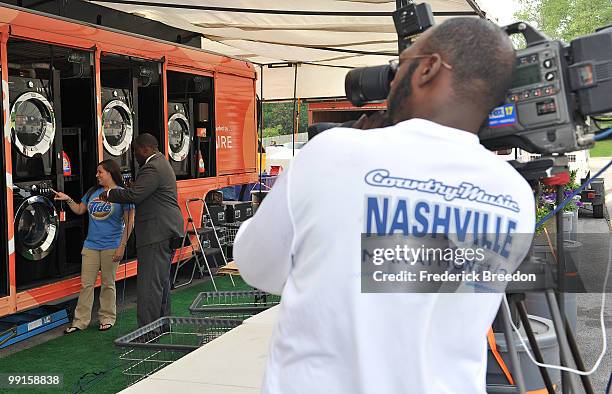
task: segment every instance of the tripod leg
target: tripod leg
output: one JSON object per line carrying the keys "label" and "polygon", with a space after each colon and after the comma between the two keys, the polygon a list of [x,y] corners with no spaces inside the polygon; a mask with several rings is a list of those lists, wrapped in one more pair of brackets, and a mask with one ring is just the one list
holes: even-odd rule
{"label": "tripod leg", "polygon": [[[567,337],[558,304],[555,295],[552,290],[548,289],[545,294],[548,302],[558,341],[562,365],[571,368],[575,367],[570,360],[571,352],[568,344]],[[575,394],[579,393],[576,375],[572,373],[567,373],[568,379],[568,384],[571,392]],[[562,389],[564,393],[568,389],[562,379]]]}
{"label": "tripod leg", "polygon": [[510,323],[511,317],[506,308],[503,304],[501,307],[502,313],[502,318],[504,329],[504,334],[506,341],[512,367],[514,380],[515,385],[519,394],[526,394],[526,389],[523,375],[519,360],[518,353],[512,335],[512,329]]}
{"label": "tripod leg", "polygon": [[[569,346],[578,369],[584,371],[586,370],[586,368],[583,361],[574,336],[570,326],[567,319],[565,321],[565,327],[567,335]],[[594,392],[589,376],[581,375],[580,376],[581,381],[586,393],[587,394],[594,394]]]}
{"label": "tripod leg", "polygon": [[[523,326],[528,338],[530,346],[534,354],[536,361],[544,363],[543,357],[529,321],[525,307],[524,302],[519,300],[516,304]],[[555,392],[553,384],[546,368],[542,367],[538,367],[543,380],[545,384],[547,390],[549,394],[555,394]]]}

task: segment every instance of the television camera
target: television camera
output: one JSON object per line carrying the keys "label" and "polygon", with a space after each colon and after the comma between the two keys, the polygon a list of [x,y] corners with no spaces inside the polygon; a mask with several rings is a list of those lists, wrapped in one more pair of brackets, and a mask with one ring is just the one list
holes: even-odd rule
{"label": "television camera", "polygon": [[[526,23],[518,22],[502,28],[510,35],[523,35],[527,47],[517,50],[516,67],[511,88],[506,96],[505,102],[494,108],[479,132],[480,141],[486,147],[493,150],[520,148],[530,152],[542,154],[563,153],[586,149],[592,146],[595,134],[589,124],[596,124],[598,116],[612,111],[612,26],[603,28],[592,34],[577,38],[568,45],[558,40],[552,40]],[[396,72],[392,65],[355,68],[347,73],[345,80],[346,96],[354,106],[361,106],[367,103],[385,100],[389,94],[390,84]],[[393,12],[400,52],[409,45],[413,38],[433,25],[433,16],[428,5],[424,3],[418,5],[410,4]]]}

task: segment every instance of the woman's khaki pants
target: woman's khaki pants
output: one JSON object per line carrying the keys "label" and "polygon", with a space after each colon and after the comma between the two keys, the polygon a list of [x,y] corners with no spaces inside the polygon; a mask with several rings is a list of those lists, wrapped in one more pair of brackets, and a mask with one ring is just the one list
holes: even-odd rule
{"label": "woman's khaki pants", "polygon": [[81,288],[72,325],[82,330],[87,328],[91,320],[91,315],[94,298],[94,290],[98,272],[101,271],[100,307],[98,313],[100,324],[115,324],[116,316],[116,292],[115,281],[118,262],[113,262],[112,257],[116,249],[100,250],[94,250],[83,247],[82,254]]}

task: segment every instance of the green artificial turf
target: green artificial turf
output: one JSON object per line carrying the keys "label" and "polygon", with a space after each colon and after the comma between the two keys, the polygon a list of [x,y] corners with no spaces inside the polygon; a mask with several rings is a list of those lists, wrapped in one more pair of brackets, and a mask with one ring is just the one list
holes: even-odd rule
{"label": "green artificial turf", "polygon": [[[5,373],[38,373],[63,375],[63,388],[59,389],[42,388],[10,389],[10,393],[41,393],[45,392],[60,393],[84,392],[91,393],[115,393],[125,388],[127,380],[122,373],[123,360],[118,359],[123,350],[114,345],[115,339],[136,329],[136,312],[134,308],[119,312],[115,327],[105,332],[99,332],[96,324],[92,323],[88,329],[81,332],[62,336],[29,349],[23,350],[10,356],[0,359],[0,372]],[[207,281],[184,289],[179,289],[172,292],[172,316],[190,316],[189,307],[199,292],[214,290],[211,282]],[[235,277],[236,287],[233,287],[228,277],[215,277],[218,290],[252,290],[241,278]],[[117,286],[120,295],[121,282]]]}
{"label": "green artificial turf", "polygon": [[606,141],[601,141],[596,143],[596,144],[590,151],[590,156],[593,157],[612,157],[612,140],[604,140]]}

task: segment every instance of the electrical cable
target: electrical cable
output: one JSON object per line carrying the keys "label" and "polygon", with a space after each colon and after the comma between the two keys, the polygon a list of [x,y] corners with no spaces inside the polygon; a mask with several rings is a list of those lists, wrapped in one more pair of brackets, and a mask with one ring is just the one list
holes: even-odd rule
{"label": "electrical cable", "polygon": [[[510,320],[510,324],[517,335],[527,354],[530,359],[536,366],[540,367],[560,370],[573,373],[584,376],[589,376],[598,369],[607,350],[607,339],[604,315],[607,285],[609,276],[610,268],[612,261],[612,238],[609,244],[608,262],[602,292],[602,297],[600,313],[600,324],[602,332],[602,350],[597,360],[591,369],[587,371],[581,371],[571,368],[558,365],[547,364],[536,361],[525,341],[512,319]],[[536,224],[536,228],[540,227],[546,221],[560,210],[579,193],[586,188],[591,181],[596,178],[608,169],[612,164],[612,159],[610,162],[569,196],[550,213],[543,218]],[[504,294],[503,301],[505,308],[510,316],[511,312],[506,294]],[[605,133],[605,135],[612,134],[612,128]],[[608,385],[609,386],[612,381],[612,373]],[[600,138],[602,140],[605,136]]]}
{"label": "electrical cable", "polygon": [[594,136],[594,140],[597,141],[603,140],[610,136],[612,136],[612,128],[610,128],[606,130],[601,131],[603,132],[598,133]]}
{"label": "electrical cable", "polygon": [[605,392],[606,394],[610,394],[610,391],[612,383],[612,371],[610,374],[609,380],[608,378],[608,383],[607,383]]}
{"label": "electrical cable", "polygon": [[[518,338],[524,348],[527,355],[534,364],[539,367],[554,369],[573,373],[584,376],[589,376],[598,369],[603,358],[607,350],[607,339],[604,315],[605,302],[606,298],[606,292],[612,258],[612,241],[610,239],[608,261],[602,292],[602,297],[600,313],[600,324],[602,332],[602,350],[597,360],[591,369],[587,371],[581,371],[572,368],[556,365],[541,363],[535,360],[528,345],[520,333],[514,322],[510,318],[510,323]],[[507,296],[504,293],[503,302],[504,300],[504,305],[510,316],[511,314]]]}

